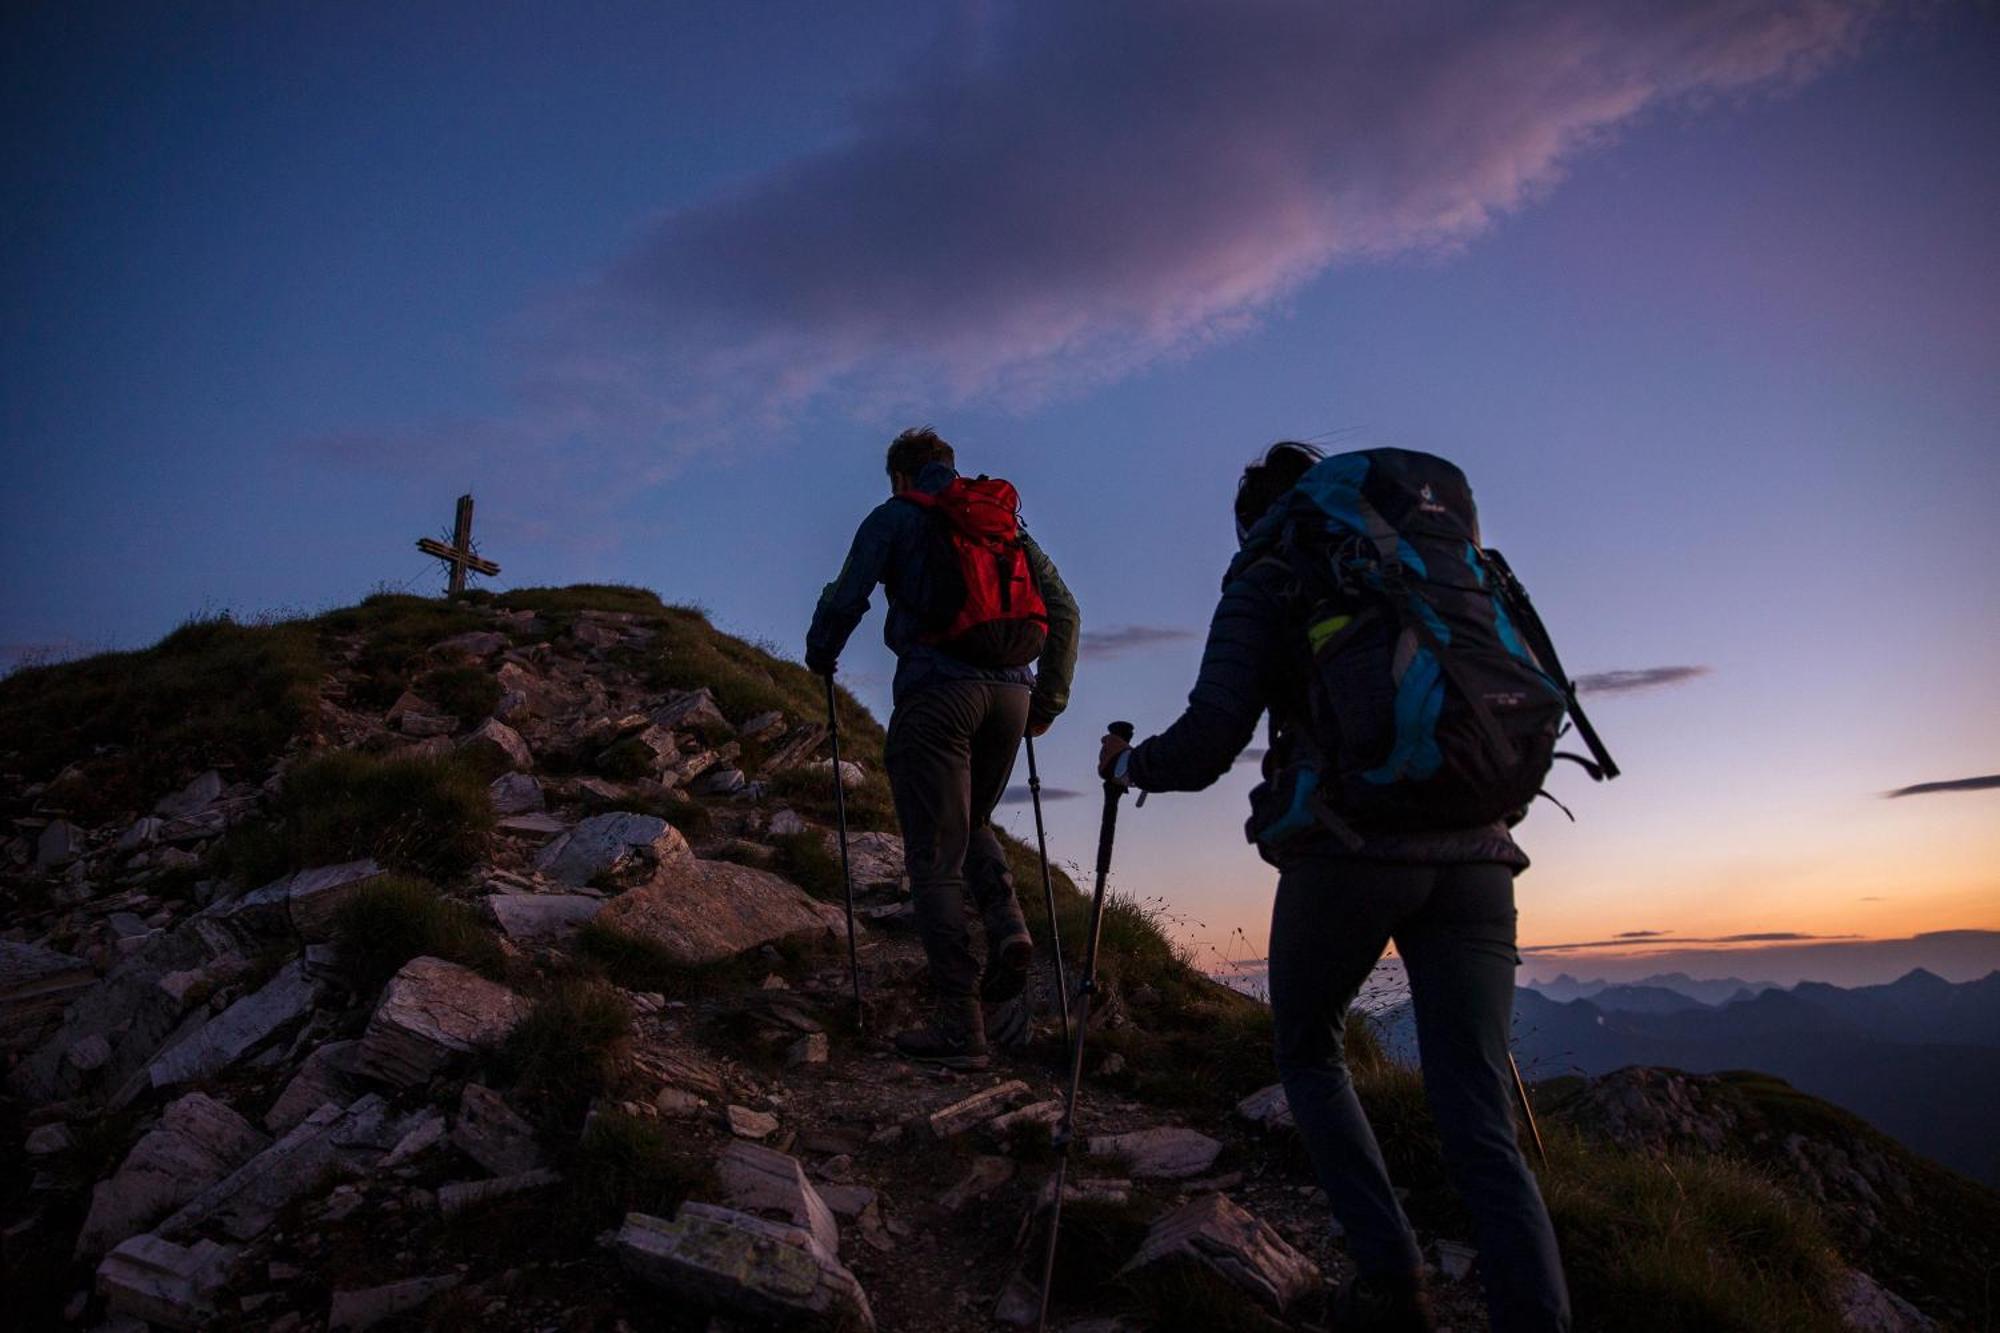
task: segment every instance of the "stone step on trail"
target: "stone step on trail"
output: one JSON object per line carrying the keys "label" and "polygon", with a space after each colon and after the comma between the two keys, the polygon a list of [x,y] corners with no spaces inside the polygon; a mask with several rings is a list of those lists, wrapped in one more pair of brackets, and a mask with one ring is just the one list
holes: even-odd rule
{"label": "stone step on trail", "polygon": [[1192,1260],[1249,1294],[1271,1311],[1279,1313],[1320,1286],[1320,1271],[1267,1224],[1220,1193],[1201,1196],[1155,1222],[1137,1253],[1120,1270],[1121,1275],[1176,1262]]}
{"label": "stone step on trail", "polygon": [[691,1201],[683,1204],[672,1221],[639,1213],[629,1213],[614,1242],[621,1265],[635,1278],[752,1322],[750,1327],[796,1326],[873,1332],[877,1326],[865,1292],[851,1272],[808,1231],[717,1206]]}

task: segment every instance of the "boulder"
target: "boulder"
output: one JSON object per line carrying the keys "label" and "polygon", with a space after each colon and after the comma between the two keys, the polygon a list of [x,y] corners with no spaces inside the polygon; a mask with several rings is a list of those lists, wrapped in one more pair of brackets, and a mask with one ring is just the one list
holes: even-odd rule
{"label": "boulder", "polygon": [[775,1115],[735,1104],[725,1106],[724,1124],[731,1134],[743,1139],[760,1140],[770,1137],[778,1131],[780,1123]]}
{"label": "boulder", "polygon": [[343,1040],[321,1044],[310,1053],[264,1116],[264,1125],[270,1131],[281,1134],[287,1132],[324,1104],[347,1105],[357,1094],[359,1040]]}
{"label": "boulder", "polygon": [[96,1285],[110,1311],[178,1331],[195,1329],[211,1321],[217,1313],[214,1296],[226,1282],[239,1254],[239,1248],[202,1239],[188,1248],[149,1234],[128,1238],[103,1260],[96,1271]]}
{"label": "boulder", "polygon": [[487,771],[505,770],[526,771],[533,768],[533,755],[525,740],[511,727],[495,718],[488,718],[476,729],[458,741],[456,747],[459,751],[488,766]]}
{"label": "boulder", "polygon": [[57,819],[44,826],[36,840],[34,868],[38,873],[60,868],[76,860],[82,853],[85,843],[84,833],[81,829],[65,820]]}
{"label": "boulder", "polygon": [[1860,1270],[1850,1269],[1835,1284],[1835,1302],[1838,1314],[1845,1326],[1854,1333],[1934,1333],[1939,1325],[1909,1302]]}
{"label": "boulder", "polygon": [[602,875],[616,872],[635,856],[648,856],[661,867],[692,858],[692,853],[680,831],[657,816],[627,812],[616,812],[592,816],[543,848],[536,858],[536,868],[565,885],[583,886]]}
{"label": "boulder", "polygon": [[767,827],[767,835],[773,838],[793,836],[807,832],[810,827],[804,819],[791,809],[781,809],[772,814]]}
{"label": "boulder", "polygon": [[457,1118],[451,1130],[451,1143],[497,1177],[532,1171],[542,1165],[533,1127],[509,1106],[499,1094],[480,1084],[468,1083],[462,1091]]}
{"label": "boulder", "polygon": [[654,723],[666,728],[704,732],[713,736],[729,733],[732,729],[716,703],[712,691],[704,687],[685,694],[650,714]]}
{"label": "boulder", "polygon": [[742,771],[733,767],[718,766],[710,768],[690,785],[689,790],[694,795],[705,797],[719,797],[732,795],[742,790],[749,782]]}
{"label": "boulder", "polygon": [[841,908],[815,900],[777,874],[758,868],[688,856],[662,864],[652,880],[610,901],[598,919],[613,927],[656,943],[677,963],[696,965],[722,960],[788,936],[840,931],[845,926]]}
{"label": "boulder", "polygon": [[332,938],[334,921],[339,908],[358,891],[388,873],[371,857],[334,865],[309,868],[284,877],[231,902],[216,904],[199,915],[220,918],[261,934],[297,934],[314,942]]}
{"label": "boulder", "polygon": [[507,648],[512,641],[505,635],[494,631],[469,631],[444,639],[433,645],[429,652],[435,657],[461,656],[475,660],[483,660]]}
{"label": "boulder", "polygon": [[510,771],[494,780],[488,788],[495,815],[503,816],[518,815],[545,810],[546,805],[545,796],[540,784],[531,774]]}
{"label": "boulder", "polygon": [[527,1013],[528,1003],[511,991],[459,965],[431,957],[420,957],[406,964],[387,985],[362,1038],[356,1061],[362,1073],[399,1087],[418,1086],[459,1058],[504,1038]]}
{"label": "boulder", "polygon": [[640,1213],[629,1213],[614,1243],[621,1264],[633,1276],[697,1302],[735,1314],[756,1327],[801,1323],[830,1328],[846,1327],[873,1333],[876,1324],[865,1293],[853,1275],[808,1232],[710,1204],[684,1202],[672,1222]]}
{"label": "boulder", "polygon": [[605,904],[605,899],[583,894],[503,894],[489,896],[484,902],[508,938],[523,943],[535,943],[563,939],[595,917]]}
{"label": "boulder", "polygon": [[94,1186],[89,1213],[76,1240],[77,1257],[91,1258],[154,1225],[269,1145],[269,1140],[229,1107],[199,1092],[190,1092],[169,1105],[155,1128],[139,1139],[114,1175]]}
{"label": "boulder", "polygon": [[155,846],[161,839],[165,821],[155,816],[147,815],[135,820],[116,841],[116,850],[128,852]]}
{"label": "boulder", "polygon": [[[840,765],[840,779],[843,790],[851,792],[859,788],[865,781],[866,776],[865,771],[860,764],[853,761],[843,760]],[[833,761],[829,758],[812,762],[807,767],[819,773],[831,774]]]}
{"label": "boulder", "polygon": [[0,939],[0,1049],[15,1049],[31,1045],[60,1019],[68,1001],[97,983],[97,974],[86,961],[37,945]]}
{"label": "boulder", "polygon": [[737,729],[738,736],[745,740],[762,741],[772,739],[785,730],[786,720],[781,710],[770,710],[755,715],[743,722]]}
{"label": "boulder", "polygon": [[1295,1124],[1283,1084],[1272,1084],[1246,1097],[1236,1105],[1235,1113],[1239,1118],[1268,1131],[1290,1128]]}
{"label": "boulder", "polygon": [[205,810],[222,798],[225,784],[219,772],[210,769],[194,779],[178,791],[160,799],[154,807],[154,814],[166,819],[184,819]]}
{"label": "boulder", "polygon": [[1212,1165],[1221,1150],[1220,1142],[1187,1127],[1169,1126],[1088,1138],[1087,1151],[1090,1156],[1121,1159],[1134,1177],[1178,1179],[1200,1175]]}
{"label": "boulder", "polygon": [[329,1333],[360,1333],[388,1320],[417,1311],[437,1295],[458,1285],[463,1278],[454,1273],[415,1278],[371,1288],[333,1292],[327,1326]]}
{"label": "boulder", "polygon": [[716,1160],[715,1171],[724,1204],[739,1211],[767,1216],[775,1214],[778,1219],[809,1232],[829,1254],[839,1254],[839,1230],[834,1214],[807,1178],[799,1161],[787,1154],[740,1139],[727,1145]]}
{"label": "boulder", "polygon": [[274,1143],[201,1192],[159,1226],[159,1235],[179,1240],[200,1232],[219,1230],[240,1242],[261,1234],[293,1200],[319,1187],[334,1174],[361,1170],[379,1160],[398,1136],[386,1101],[370,1093],[345,1109],[327,1103]]}
{"label": "boulder", "polygon": [[205,1077],[221,1071],[278,1032],[302,1020],[311,1010],[319,994],[319,985],[307,973],[303,960],[293,959],[260,989],[240,1000],[155,1058],[147,1072],[152,1087],[160,1088]]}
{"label": "boulder", "polygon": [[1157,1264],[1185,1261],[1197,1262],[1246,1292],[1272,1311],[1281,1312],[1302,1296],[1319,1289],[1320,1274],[1316,1266],[1286,1242],[1273,1228],[1220,1194],[1209,1194],[1194,1200],[1155,1222],[1138,1252],[1120,1271],[1125,1274]]}
{"label": "boulder", "polygon": [[[849,834],[849,859],[853,882],[857,889],[882,886],[901,887],[905,873],[905,851],[902,837],[893,833],[870,831]],[[838,856],[837,836],[829,830],[825,835],[827,849]]]}

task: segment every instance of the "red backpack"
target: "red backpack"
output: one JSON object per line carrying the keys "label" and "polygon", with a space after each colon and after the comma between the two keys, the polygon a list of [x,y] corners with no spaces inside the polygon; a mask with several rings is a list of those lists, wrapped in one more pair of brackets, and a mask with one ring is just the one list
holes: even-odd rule
{"label": "red backpack", "polygon": [[930,513],[935,541],[930,556],[932,592],[922,600],[923,640],[973,665],[988,668],[1018,668],[1037,661],[1047,640],[1047,607],[1032,577],[1020,537],[1018,492],[1009,481],[982,476],[972,479],[957,477],[936,494],[908,489],[899,496]]}

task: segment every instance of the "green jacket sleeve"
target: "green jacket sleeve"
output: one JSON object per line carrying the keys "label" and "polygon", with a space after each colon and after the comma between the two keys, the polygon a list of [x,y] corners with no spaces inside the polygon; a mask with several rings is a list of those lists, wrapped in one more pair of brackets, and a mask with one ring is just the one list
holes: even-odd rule
{"label": "green jacket sleeve", "polygon": [[1021,542],[1033,577],[1049,612],[1049,634],[1039,661],[1030,713],[1032,722],[1052,722],[1066,709],[1077,659],[1080,616],[1078,605],[1053,562],[1024,531]]}

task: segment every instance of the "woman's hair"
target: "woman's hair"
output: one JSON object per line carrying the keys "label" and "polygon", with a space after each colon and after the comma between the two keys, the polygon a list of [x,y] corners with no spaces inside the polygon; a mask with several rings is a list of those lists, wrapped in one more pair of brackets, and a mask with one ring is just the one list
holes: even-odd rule
{"label": "woman's hair", "polygon": [[1278,498],[1293,487],[1310,468],[1324,457],[1321,451],[1310,445],[1294,441],[1281,441],[1272,445],[1246,467],[1239,482],[1234,504],[1237,533],[1240,542],[1246,538],[1250,530]]}
{"label": "woman's hair", "polygon": [[914,479],[926,464],[934,462],[955,466],[954,450],[928,425],[906,429],[894,438],[887,452],[886,467],[890,477],[901,476]]}

